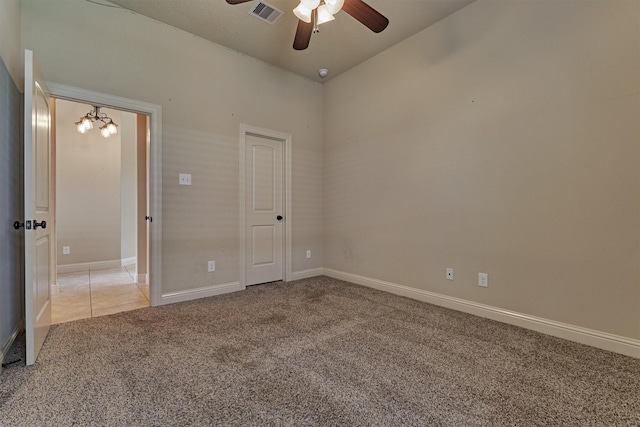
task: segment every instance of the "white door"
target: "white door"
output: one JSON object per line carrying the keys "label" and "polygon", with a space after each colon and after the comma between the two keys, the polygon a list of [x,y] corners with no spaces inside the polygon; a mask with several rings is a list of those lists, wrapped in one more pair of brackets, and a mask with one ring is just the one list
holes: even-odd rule
{"label": "white door", "polygon": [[56,274],[49,269],[51,246],[50,236],[51,224],[49,175],[50,167],[50,115],[49,94],[44,79],[35,62],[31,51],[25,50],[24,133],[24,171],[25,227],[25,318],[26,340],[26,362],[28,366],[34,363],[48,333],[51,323],[50,274]]}
{"label": "white door", "polygon": [[250,285],[275,281],[283,280],[283,237],[284,227],[283,180],[283,140],[249,134],[246,134],[245,141],[245,248],[245,285]]}

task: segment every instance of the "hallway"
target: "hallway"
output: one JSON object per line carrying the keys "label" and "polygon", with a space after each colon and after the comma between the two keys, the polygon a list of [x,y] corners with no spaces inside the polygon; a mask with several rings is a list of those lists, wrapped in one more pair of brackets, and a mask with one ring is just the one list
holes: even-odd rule
{"label": "hallway", "polygon": [[57,275],[58,290],[52,293],[52,323],[56,324],[76,320],[113,314],[149,306],[149,284],[136,284],[133,278],[135,271],[135,265],[129,265],[119,268],[106,269],[67,273],[61,273]]}

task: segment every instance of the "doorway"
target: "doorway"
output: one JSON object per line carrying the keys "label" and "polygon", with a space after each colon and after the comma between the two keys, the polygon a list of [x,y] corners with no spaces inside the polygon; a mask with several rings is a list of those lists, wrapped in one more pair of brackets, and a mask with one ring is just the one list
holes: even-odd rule
{"label": "doorway", "polygon": [[[147,117],[147,151],[148,155],[146,169],[148,173],[147,214],[141,213],[137,219],[138,223],[142,222],[147,224],[148,240],[147,263],[148,267],[146,280],[149,286],[149,301],[151,306],[158,306],[163,304],[162,279],[162,141],[162,109],[159,105],[140,101],[50,82],[48,85],[50,94],[53,98],[85,103],[89,105],[99,105],[128,112]],[[138,230],[142,229],[139,225]]]}
{"label": "doorway", "polygon": [[[56,217],[55,226],[56,244],[54,249],[58,281],[52,290],[52,324],[121,312],[149,306],[148,268],[147,263],[148,241],[147,223],[143,219],[147,214],[147,193],[148,124],[147,116],[58,98],[55,102],[55,195]],[[85,115],[98,115],[117,124],[117,132],[106,137],[97,128],[103,123],[96,119],[94,128],[79,133],[75,123]]]}
{"label": "doorway", "polygon": [[291,281],[291,147],[292,138],[290,134],[241,124],[240,141],[240,222],[241,226],[240,259],[241,285],[246,286],[282,280]]}

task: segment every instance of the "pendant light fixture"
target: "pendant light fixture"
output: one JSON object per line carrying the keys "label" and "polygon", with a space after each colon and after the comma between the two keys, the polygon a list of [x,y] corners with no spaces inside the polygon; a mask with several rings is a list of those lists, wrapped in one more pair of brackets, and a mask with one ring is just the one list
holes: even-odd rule
{"label": "pendant light fixture", "polygon": [[92,110],[84,116],[77,122],[75,122],[78,132],[83,134],[94,128],[93,127],[93,123],[97,121],[101,121],[103,125],[99,127],[102,136],[106,138],[117,133],[117,128],[118,126],[107,114],[99,112],[101,107],[94,105]]}

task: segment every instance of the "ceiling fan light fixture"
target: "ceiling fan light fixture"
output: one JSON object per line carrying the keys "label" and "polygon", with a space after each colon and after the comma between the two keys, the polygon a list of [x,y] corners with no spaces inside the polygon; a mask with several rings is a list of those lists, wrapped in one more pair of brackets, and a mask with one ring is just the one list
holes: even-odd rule
{"label": "ceiling fan light fixture", "polygon": [[293,13],[301,20],[307,23],[311,23],[312,9],[307,8],[303,3],[300,3],[294,10],[293,8]]}
{"label": "ceiling fan light fixture", "polygon": [[[298,18],[297,27],[292,46],[295,51],[307,50],[312,34],[319,32],[319,24],[333,20],[336,13],[343,11],[375,33],[379,33],[389,26],[389,19],[362,0],[299,0],[299,4],[293,11],[294,15]],[[261,0],[257,1],[253,0],[226,0],[227,4],[236,5],[251,2],[253,1],[257,3],[252,12],[254,16],[258,13],[260,8],[272,8]]]}
{"label": "ceiling fan light fixture", "polygon": [[330,12],[326,4],[322,4],[324,5],[319,6],[317,10],[317,25],[319,25],[334,20],[335,18]]}
{"label": "ceiling fan light fixture", "polygon": [[332,15],[334,15],[339,12],[342,8],[344,4],[344,0],[325,0],[325,4]]}
{"label": "ceiling fan light fixture", "polygon": [[300,0],[300,4],[304,5],[306,8],[312,10],[316,8],[320,5],[320,0]]}

